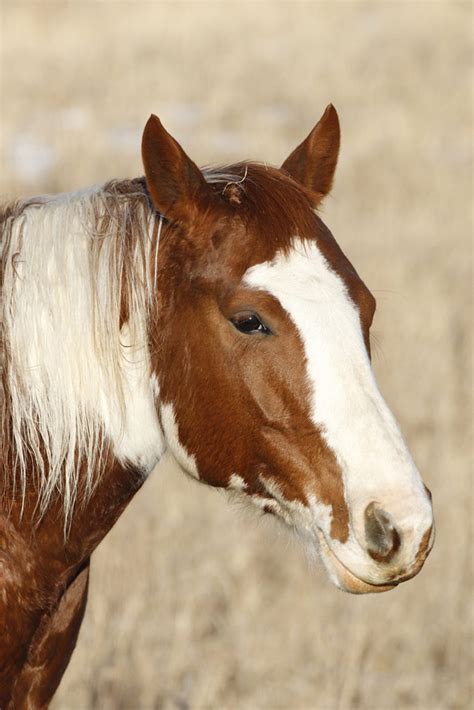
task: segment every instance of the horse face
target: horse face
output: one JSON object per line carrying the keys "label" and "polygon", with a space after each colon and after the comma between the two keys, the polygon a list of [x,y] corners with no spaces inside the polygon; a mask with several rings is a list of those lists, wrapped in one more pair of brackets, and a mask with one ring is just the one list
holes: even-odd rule
{"label": "horse face", "polygon": [[[340,131],[335,111],[330,107],[305,141],[286,160],[281,171],[254,166],[238,167],[233,181],[208,175],[210,185],[156,120],[145,130],[143,152],[147,181],[154,205],[174,222],[160,242],[159,296],[154,363],[158,375],[160,420],[169,447],[185,472],[206,483],[234,491],[265,511],[278,516],[302,536],[311,550],[318,549],[331,579],[344,590],[354,592],[384,591],[419,572],[433,542],[432,504],[393,417],[378,390],[370,364],[369,331],[376,302],[313,209],[330,188],[337,158]],[[170,179],[167,173],[171,164],[182,177]]]}

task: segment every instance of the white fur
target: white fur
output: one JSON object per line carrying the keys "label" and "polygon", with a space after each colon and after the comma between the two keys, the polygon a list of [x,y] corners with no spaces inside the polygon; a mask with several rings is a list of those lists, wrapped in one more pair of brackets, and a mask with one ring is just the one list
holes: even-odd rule
{"label": "white fur", "polygon": [[159,386],[158,378],[155,372],[154,372],[151,377],[151,381],[150,379],[151,385],[152,393],[155,403],[156,404],[159,400],[160,387]]}
{"label": "white fur", "polygon": [[230,477],[228,485],[228,488],[238,491],[245,491],[247,485],[245,481],[242,477],[237,474],[233,473]]}
{"label": "white fur", "polygon": [[254,506],[262,510],[272,510],[275,514],[284,519],[284,514],[279,503],[275,499],[262,497],[258,495],[252,495],[250,496],[246,495],[245,500],[249,502]]}
{"label": "white fur", "polygon": [[358,310],[352,301],[340,276],[331,269],[315,243],[305,244],[298,239],[287,258],[279,253],[273,261],[256,265],[247,271],[244,280],[247,285],[267,291],[277,298],[295,324],[304,345],[307,362],[308,379],[312,386],[312,419],[335,454],[343,472],[346,499],[351,513],[351,539],[349,545],[340,545],[339,554],[355,568],[361,562],[360,547],[364,542],[364,509],[370,501],[376,500],[394,519],[398,528],[404,532],[404,548],[408,557],[416,551],[423,534],[432,522],[432,511],[418,472],[407,449],[395,420],[378,390],[363,339]]}
{"label": "white fur", "polygon": [[166,438],[167,443],[171,452],[183,470],[194,478],[199,479],[199,473],[195,457],[189,454],[181,443],[179,436],[179,432],[174,410],[172,403],[163,403],[160,407],[160,415],[162,427]]}
{"label": "white fur", "polygon": [[145,342],[135,343],[131,337],[128,324],[124,324],[120,332],[122,355],[122,387],[124,400],[126,404],[124,412],[121,411],[116,395],[110,392],[102,398],[101,411],[104,428],[107,434],[114,443],[114,453],[122,462],[129,462],[141,468],[144,474],[148,474],[158,462],[165,450],[165,441],[159,425],[155,404],[156,390],[156,375],[150,376],[150,366],[147,348]]}

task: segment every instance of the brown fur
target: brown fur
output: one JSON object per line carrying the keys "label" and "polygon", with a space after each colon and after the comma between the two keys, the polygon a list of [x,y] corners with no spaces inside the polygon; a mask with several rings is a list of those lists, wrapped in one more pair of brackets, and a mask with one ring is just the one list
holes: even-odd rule
{"label": "brown fur", "polygon": [[[58,684],[66,665],[59,662],[56,653],[72,653],[84,608],[77,597],[77,591],[70,591],[81,569],[87,566],[92,552],[113,525],[128,502],[144,481],[140,474],[120,466],[111,459],[94,494],[85,506],[78,506],[66,542],[63,533],[61,500],[57,499],[39,525],[33,525],[35,501],[34,491],[28,498],[22,514],[20,501],[14,502],[0,519],[1,544],[0,551],[0,618],[5,619],[0,640],[0,708],[42,707],[47,704]],[[52,635],[57,636],[60,623],[62,641],[52,641]],[[34,675],[34,689],[30,698],[30,684],[26,681]],[[38,704],[32,699],[38,696],[44,699]],[[66,650],[58,650],[63,643]],[[47,661],[39,661],[45,655]]]}

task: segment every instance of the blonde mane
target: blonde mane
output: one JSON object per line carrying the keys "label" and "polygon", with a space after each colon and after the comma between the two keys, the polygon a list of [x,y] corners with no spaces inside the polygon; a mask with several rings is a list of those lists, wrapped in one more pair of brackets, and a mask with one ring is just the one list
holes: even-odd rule
{"label": "blonde mane", "polygon": [[9,206],[2,214],[2,238],[4,389],[2,428],[2,445],[7,446],[15,480],[19,482],[23,499],[28,484],[27,471],[33,462],[39,496],[39,513],[43,514],[56,492],[63,497],[66,522],[70,520],[77,492],[79,472],[85,473],[86,495],[91,492],[100,475],[109,433],[118,435],[123,426],[125,389],[124,362],[141,373],[149,369],[146,328],[148,313],[154,292],[152,276],[157,267],[150,263],[157,253],[157,239],[162,220],[151,207],[143,180],[110,183],[75,193],[36,198]]}

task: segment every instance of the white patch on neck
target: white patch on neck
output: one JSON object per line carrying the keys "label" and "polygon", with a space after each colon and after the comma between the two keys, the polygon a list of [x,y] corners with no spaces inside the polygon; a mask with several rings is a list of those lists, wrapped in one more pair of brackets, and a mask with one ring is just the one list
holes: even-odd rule
{"label": "white patch on neck", "polygon": [[148,475],[163,455],[165,448],[164,438],[159,425],[155,404],[159,391],[157,379],[154,373],[150,378],[150,368],[148,351],[145,343],[135,340],[131,335],[129,325],[125,323],[120,332],[120,344],[122,355],[121,365],[122,379],[121,385],[122,389],[123,405],[118,402],[116,394],[109,392],[103,397],[101,410],[105,431],[113,442],[115,454],[120,461],[127,462],[139,467],[145,475]]}
{"label": "white patch on neck", "polygon": [[156,403],[157,403],[159,399],[159,395],[160,391],[158,379],[156,373],[153,373],[150,380],[152,389],[152,393]]}
{"label": "white patch on neck", "polygon": [[246,271],[244,282],[249,286],[267,291],[277,298],[296,326],[305,348],[308,378],[312,386],[312,419],[335,454],[343,472],[346,499],[351,513],[351,525],[360,544],[364,541],[363,510],[370,501],[375,500],[392,515],[399,529],[409,531],[413,541],[405,547],[415,550],[423,534],[432,522],[432,511],[417,470],[407,449],[395,420],[379,392],[365,347],[360,324],[359,312],[350,297],[343,281],[329,266],[315,243],[304,243],[297,239],[289,255],[278,254],[273,261],[259,264]]}
{"label": "white patch on neck", "polygon": [[160,417],[163,430],[169,449],[178,463],[184,471],[193,477],[199,480],[199,473],[195,457],[187,452],[185,448],[180,441],[178,427],[175,415],[174,408],[172,403],[163,403],[160,407]]}

